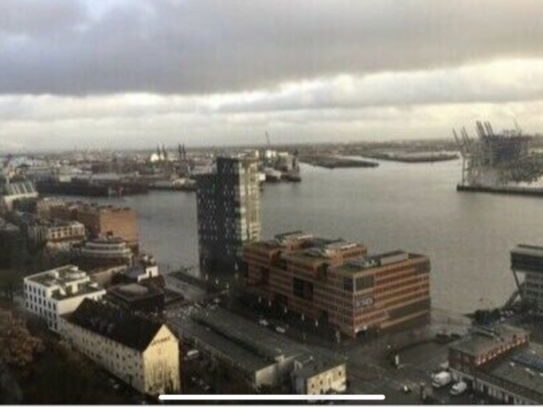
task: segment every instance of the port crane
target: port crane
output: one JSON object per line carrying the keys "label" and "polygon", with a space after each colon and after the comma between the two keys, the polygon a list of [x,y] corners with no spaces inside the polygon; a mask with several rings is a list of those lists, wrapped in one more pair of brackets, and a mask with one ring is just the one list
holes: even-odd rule
{"label": "port crane", "polygon": [[492,186],[514,182],[533,182],[539,179],[543,174],[543,155],[530,152],[530,143],[533,137],[523,134],[515,119],[515,130],[504,130],[499,133],[495,133],[490,122],[476,121],[477,138],[471,138],[464,127],[458,132],[453,128],[453,135],[462,157],[462,184],[476,186]]}

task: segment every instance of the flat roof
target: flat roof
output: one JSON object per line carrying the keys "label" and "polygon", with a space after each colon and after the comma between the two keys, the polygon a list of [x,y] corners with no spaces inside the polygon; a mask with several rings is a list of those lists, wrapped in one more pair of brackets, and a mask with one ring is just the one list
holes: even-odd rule
{"label": "flat roof", "polygon": [[514,352],[511,356],[501,359],[494,363],[489,364],[487,368],[483,369],[485,373],[504,382],[511,383],[515,388],[513,392],[543,405],[543,345],[534,343],[530,343],[529,347],[520,349]]}
{"label": "flat roof", "polygon": [[285,360],[293,360],[299,358],[305,359],[312,354],[317,360],[326,356],[325,350],[317,351],[295,342],[284,336],[274,332],[249,320],[222,308],[218,307],[214,309],[209,308],[198,311],[190,317],[185,317],[175,321],[174,324],[178,329],[180,335],[192,341],[202,343],[216,353],[246,371],[255,372]]}
{"label": "flat roof", "polygon": [[[96,292],[106,291],[96,283],[89,280],[87,273],[78,269],[76,266],[68,265],[62,267],[25,277],[24,281],[29,281],[38,284],[47,288],[52,288],[52,298],[59,300],[76,297]],[[76,283],[81,282],[78,286],[76,291],[72,290],[70,283]]]}
{"label": "flat roof", "polygon": [[70,210],[76,209],[82,211],[97,213],[102,212],[112,212],[133,211],[133,208],[126,206],[122,206],[106,205],[100,204],[93,202],[88,202],[77,201],[73,202],[66,203],[66,208]]}
{"label": "flat roof", "polygon": [[144,285],[136,283],[128,283],[130,284],[118,285],[114,286],[108,289],[108,293],[112,294],[122,299],[127,302],[139,301],[139,300],[159,297],[165,295],[155,287],[151,285]]}
{"label": "flat roof", "polygon": [[37,195],[37,191],[33,183],[29,181],[22,181],[18,182],[15,182],[4,185],[4,189],[5,195],[9,196],[30,195]]}
{"label": "flat roof", "polygon": [[24,279],[30,281],[49,287],[65,284],[86,278],[87,274],[73,265],[67,265],[58,268],[39,273],[27,277]]}
{"label": "flat roof", "polygon": [[348,272],[352,273],[365,270],[382,267],[412,259],[425,257],[421,255],[410,253],[400,250],[396,250],[379,254],[362,256],[346,260],[344,263],[338,266],[336,270]]}
{"label": "flat roof", "polygon": [[223,358],[229,359],[233,363],[246,371],[255,372],[265,368],[273,364],[273,363],[262,358],[250,351],[219,334],[204,325],[202,325],[191,319],[187,318],[177,325],[174,325],[174,328],[178,328],[178,332],[181,337],[188,338],[192,341],[205,344],[205,347],[213,349],[213,353],[219,354]]}
{"label": "flat roof", "polygon": [[492,349],[503,342],[510,342],[516,337],[521,336],[525,336],[529,333],[526,330],[508,325],[497,325],[490,328],[478,328],[474,330],[469,334],[463,338],[453,343],[449,347],[451,348],[472,356],[477,356],[484,352]]}
{"label": "flat roof", "polygon": [[294,374],[299,377],[306,379],[306,380],[313,377],[345,364],[345,361],[340,361],[339,359],[323,358],[309,358],[305,361],[300,361],[303,365],[303,367],[294,371]]}

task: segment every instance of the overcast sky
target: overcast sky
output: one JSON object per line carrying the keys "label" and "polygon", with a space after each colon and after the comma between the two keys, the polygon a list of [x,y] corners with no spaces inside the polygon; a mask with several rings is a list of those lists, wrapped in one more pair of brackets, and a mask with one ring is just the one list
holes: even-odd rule
{"label": "overcast sky", "polygon": [[185,0],[0,0],[0,151],[111,147],[154,147],[157,142],[174,145],[181,141],[190,146],[264,143],[267,130],[275,143],[406,139],[413,138],[450,137],[451,127],[471,126],[476,119],[492,120],[495,128],[512,127],[515,117],[526,131],[543,132],[543,1],[535,0]]}

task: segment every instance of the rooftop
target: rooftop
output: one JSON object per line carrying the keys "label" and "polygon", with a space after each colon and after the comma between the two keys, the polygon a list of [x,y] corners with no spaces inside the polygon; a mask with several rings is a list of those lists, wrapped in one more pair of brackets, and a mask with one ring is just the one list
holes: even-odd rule
{"label": "rooftop", "polygon": [[132,211],[133,209],[129,207],[119,207],[111,205],[102,205],[95,203],[91,203],[78,201],[76,202],[71,202],[66,205],[70,209],[76,209],[81,211],[92,212],[113,212]]}
{"label": "rooftop", "polygon": [[8,196],[27,195],[37,195],[37,191],[33,183],[29,181],[23,181],[19,182],[15,182],[4,185],[4,194]]}
{"label": "rooftop", "polygon": [[97,238],[87,242],[86,245],[89,246],[97,246],[118,245],[126,245],[126,241],[122,238],[121,237],[107,236],[104,236]]}
{"label": "rooftop", "polygon": [[477,356],[490,350],[503,343],[513,342],[518,338],[529,335],[528,331],[509,325],[502,325],[504,324],[485,329],[481,328],[476,329],[463,338],[451,344],[450,348],[472,356]]}
{"label": "rooftop", "polygon": [[25,213],[19,212],[18,215],[20,220],[26,224],[30,226],[60,227],[78,226],[83,227],[85,226],[79,222],[75,221],[67,220],[63,220],[55,218],[53,219],[48,219],[40,218],[35,215],[29,213]]}
{"label": "rooftop", "polygon": [[86,279],[88,275],[83,271],[79,270],[78,267],[72,265],[68,265],[29,276],[25,278],[25,279],[47,287],[53,287]]}
{"label": "rooftop", "polygon": [[255,372],[281,361],[292,361],[296,358],[305,358],[313,352],[308,348],[272,331],[222,308],[217,308],[213,310],[207,309],[199,311],[191,317],[182,319],[178,323],[179,333],[193,341],[203,343],[214,352],[228,359],[246,371]]}
{"label": "rooftop", "polygon": [[102,291],[104,289],[96,283],[91,281],[88,277],[87,273],[78,269],[76,266],[69,265],[55,269],[29,276],[25,278],[25,281],[29,281],[51,289],[52,289],[52,298],[58,300],[62,300]]}
{"label": "rooftop", "polygon": [[117,285],[112,287],[108,289],[108,293],[112,294],[118,297],[127,302],[137,301],[144,299],[158,297],[163,295],[163,293],[155,287],[151,285],[144,285],[136,283],[130,283],[123,285]]}
{"label": "rooftop", "polygon": [[310,356],[307,360],[300,360],[302,367],[295,370],[295,375],[302,378],[308,379],[322,373],[335,368],[345,363],[344,361],[340,361],[337,359],[324,358],[320,358],[316,359]]}
{"label": "rooftop", "polygon": [[143,351],[147,348],[163,325],[160,323],[141,317],[104,303],[85,299],[75,311],[67,317],[68,321],[80,327],[139,351]]}
{"label": "rooftop", "polygon": [[396,250],[380,254],[364,256],[347,260],[347,261],[338,268],[344,271],[353,272],[381,267],[400,262],[413,258],[418,257],[418,255],[412,254],[399,250]]}
{"label": "rooftop", "polygon": [[514,392],[540,404],[543,404],[543,345],[531,343],[528,348],[520,349],[516,351],[509,357],[500,359],[490,365],[484,369],[485,373],[503,382],[509,383],[516,388]]}

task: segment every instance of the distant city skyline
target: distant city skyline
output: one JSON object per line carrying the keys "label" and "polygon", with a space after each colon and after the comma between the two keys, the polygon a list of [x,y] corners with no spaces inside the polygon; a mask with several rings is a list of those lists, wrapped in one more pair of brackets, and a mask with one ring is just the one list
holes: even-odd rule
{"label": "distant city skyline", "polygon": [[543,132],[543,119],[539,113],[543,105],[543,27],[539,21],[543,6],[538,0],[442,0],[302,1],[134,0],[3,0],[0,4],[0,153],[30,151],[111,148],[151,148],[158,143],[174,146],[181,141],[189,147],[265,144],[264,132],[268,130],[274,143],[381,141],[451,137],[451,127],[471,126],[476,119],[491,120],[495,129],[513,128],[515,118],[524,130],[537,133]]}

